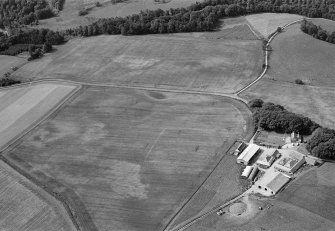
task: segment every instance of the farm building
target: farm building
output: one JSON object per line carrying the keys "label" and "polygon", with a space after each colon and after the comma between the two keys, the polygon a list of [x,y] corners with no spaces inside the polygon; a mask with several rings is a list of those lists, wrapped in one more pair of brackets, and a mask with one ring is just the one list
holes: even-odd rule
{"label": "farm building", "polygon": [[279,154],[278,150],[273,148],[268,148],[266,149],[262,149],[262,152],[256,163],[261,167],[264,168],[269,168],[273,163]]}
{"label": "farm building", "polygon": [[245,150],[248,145],[246,143],[242,142],[241,143],[234,152],[235,157],[236,156],[240,154],[241,152]]}
{"label": "farm building", "polygon": [[278,192],[289,182],[291,178],[289,177],[288,176],[276,171],[271,174],[267,174],[262,178],[258,181],[256,183],[257,188],[261,190],[262,194],[270,196],[270,195],[274,195]]}
{"label": "farm building", "polygon": [[253,169],[253,166],[246,166],[246,167],[242,173],[241,177],[243,177],[248,178],[250,174]]}
{"label": "farm building", "polygon": [[305,162],[305,159],[303,155],[299,153],[292,151],[288,154],[289,155],[284,157],[277,162],[275,163],[274,167],[278,170],[286,172],[292,174],[298,170]]}
{"label": "farm building", "polygon": [[258,145],[253,144],[249,144],[247,148],[239,155],[237,159],[237,163],[243,163],[244,165],[248,165],[250,161],[259,151],[260,150]]}

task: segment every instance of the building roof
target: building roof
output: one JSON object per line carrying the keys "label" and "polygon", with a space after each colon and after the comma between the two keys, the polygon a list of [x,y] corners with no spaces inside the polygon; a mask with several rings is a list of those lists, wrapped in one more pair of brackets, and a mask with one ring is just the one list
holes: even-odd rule
{"label": "building roof", "polygon": [[291,169],[299,162],[304,158],[303,155],[295,153],[296,152],[290,152],[288,157],[285,157],[281,159],[278,163],[280,165],[288,169]]}
{"label": "building roof", "polygon": [[257,162],[263,164],[263,163],[266,164],[270,164],[271,162],[275,157],[276,149],[272,148],[268,148],[266,149],[262,149],[263,151],[260,157],[259,157]]}
{"label": "building roof", "polygon": [[278,173],[266,186],[270,189],[275,193],[276,193],[285,185],[290,181],[290,178],[287,176],[281,173]]}
{"label": "building roof", "polygon": [[249,144],[247,148],[239,155],[237,159],[239,160],[243,160],[244,161],[249,162],[252,157],[256,154],[259,149],[259,146],[255,144]]}

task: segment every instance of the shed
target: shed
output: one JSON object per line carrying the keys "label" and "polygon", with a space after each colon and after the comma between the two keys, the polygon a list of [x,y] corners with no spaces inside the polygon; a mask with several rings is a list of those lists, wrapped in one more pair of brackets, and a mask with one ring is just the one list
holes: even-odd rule
{"label": "shed", "polygon": [[253,169],[253,166],[246,166],[246,167],[242,173],[241,177],[246,177],[247,179]]}
{"label": "shed", "polygon": [[258,170],[259,170],[257,165],[255,165],[251,173],[248,178],[248,179],[253,180],[254,180],[254,179],[256,176],[258,172]]}

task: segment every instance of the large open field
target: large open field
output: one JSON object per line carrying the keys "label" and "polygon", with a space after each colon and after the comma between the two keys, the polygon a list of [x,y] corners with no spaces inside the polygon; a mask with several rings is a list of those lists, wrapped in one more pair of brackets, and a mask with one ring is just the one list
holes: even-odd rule
{"label": "large open field", "polygon": [[16,67],[20,65],[21,64],[23,64],[26,60],[24,59],[12,56],[8,56],[0,55],[0,77],[2,77],[5,73],[10,72],[12,71],[11,67]]}
{"label": "large open field", "polygon": [[0,149],[4,148],[6,144],[11,141],[26,130],[35,123],[37,122],[51,110],[65,97],[69,94],[76,88],[74,85],[48,84],[35,84],[31,86],[24,86],[15,88],[11,88],[4,90],[0,90]]}
{"label": "large open field", "polygon": [[18,70],[15,75],[25,79],[58,78],[95,83],[103,83],[168,88],[188,90],[195,90],[233,92],[254,80],[261,71],[263,58],[260,41],[241,41],[223,40],[217,41],[189,36],[133,36],[129,37],[119,36],[101,36],[83,39],[73,39],[65,45],[58,47],[58,51],[39,60],[31,62]]}
{"label": "large open field", "polygon": [[257,30],[259,32],[266,38],[272,33],[276,31],[276,29],[280,26],[284,26],[284,25],[299,19],[303,19],[303,16],[291,14],[262,13],[263,14],[254,14],[246,16],[247,21],[251,24],[251,26]]}
{"label": "large open field", "polygon": [[[44,123],[25,137],[19,145],[4,155],[44,184],[65,197],[73,208],[79,205],[76,213],[79,218],[86,208],[98,230],[160,230],[198,187],[233,142],[251,131],[249,125],[250,113],[242,103],[226,98],[184,94],[165,93],[103,87],[89,87],[68,105],[61,110],[52,120]],[[85,230],[95,230],[93,225]]]}
{"label": "large open field", "polygon": [[[268,73],[262,80],[246,91],[241,96],[249,100],[254,98],[258,98],[280,104],[292,111],[308,116],[322,125],[335,128],[335,104],[333,99],[335,98],[335,80],[333,74],[333,68],[335,65],[335,45],[321,41],[301,32],[299,24],[289,27],[275,38],[271,44],[273,50],[270,56],[270,68]],[[294,83],[295,79],[302,79],[306,84],[304,85],[298,85]]]}
{"label": "large open field", "polygon": [[0,230],[26,230],[43,231],[47,230],[54,231],[74,231],[76,230],[68,216],[66,211],[59,202],[16,172],[4,163],[5,162],[0,161],[0,200],[1,204],[0,217]]}

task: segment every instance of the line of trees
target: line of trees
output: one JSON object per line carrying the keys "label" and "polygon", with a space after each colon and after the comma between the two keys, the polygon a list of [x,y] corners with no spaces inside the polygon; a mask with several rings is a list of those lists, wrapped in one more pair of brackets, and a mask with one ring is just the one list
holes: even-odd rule
{"label": "line of trees", "polygon": [[320,26],[316,26],[314,23],[310,22],[312,21],[304,20],[301,25],[301,30],[305,33],[310,35],[317,39],[325,41],[331,43],[335,44],[335,31],[331,32],[325,30]]}
{"label": "line of trees", "polygon": [[123,18],[119,17],[104,19],[100,19],[88,26],[83,26],[73,29],[67,30],[66,33],[73,36],[92,36],[102,34],[113,34],[134,35],[145,34],[168,33],[185,32],[206,31],[210,31],[216,28],[219,18],[243,15],[247,14],[267,12],[300,14],[309,17],[321,17],[335,20],[335,0],[326,0],[322,1],[316,0],[295,0],[291,1],[283,0],[206,0],[200,3],[196,3],[186,8],[171,9],[164,11],[160,9],[154,10],[148,10]]}
{"label": "line of trees", "polygon": [[290,133],[294,131],[303,135],[308,135],[312,133],[315,129],[320,126],[307,117],[287,111],[283,106],[274,104],[269,102],[264,103],[261,99],[256,99],[249,102],[249,106],[253,113],[253,118],[257,127],[257,128],[261,128],[265,130],[274,131],[281,133]]}

